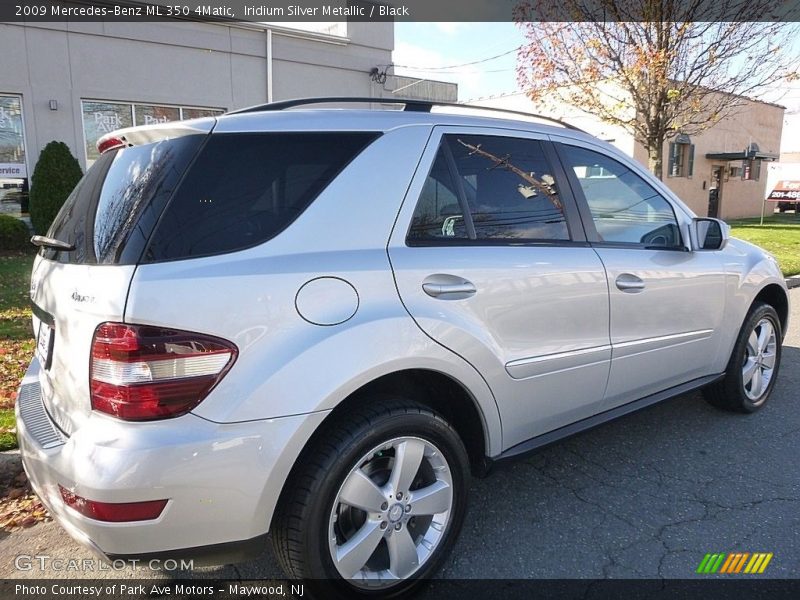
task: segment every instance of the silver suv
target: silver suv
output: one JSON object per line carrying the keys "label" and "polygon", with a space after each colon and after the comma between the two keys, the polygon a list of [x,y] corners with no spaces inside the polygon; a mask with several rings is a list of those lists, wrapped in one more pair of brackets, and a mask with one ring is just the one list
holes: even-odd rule
{"label": "silver suv", "polygon": [[725,223],[696,216],[658,180],[612,146],[561,123],[471,114],[410,100],[402,110],[300,108],[320,99],[265,105],[214,118],[121,130],[99,140],[100,154],[39,244],[31,288],[38,351],[20,390],[17,411],[21,453],[31,482],[54,516],[76,538],[109,558],[163,555],[230,561],[263,549],[267,532],[287,576],[308,578],[343,594],[408,591],[442,565],[464,521],[470,473],[485,474],[494,462],[515,458],[563,437],[697,387],[714,406],[748,413],[762,408],[775,384],[789,308],[785,283],[772,255],[729,236]]}

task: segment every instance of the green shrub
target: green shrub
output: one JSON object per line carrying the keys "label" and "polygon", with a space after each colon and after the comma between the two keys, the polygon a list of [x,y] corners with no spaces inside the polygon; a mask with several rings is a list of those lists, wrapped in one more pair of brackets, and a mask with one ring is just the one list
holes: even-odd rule
{"label": "green shrub", "polygon": [[59,210],[82,176],[81,168],[77,160],[71,153],[67,145],[62,142],[52,141],[45,146],[40,155],[31,179],[30,200],[30,216],[33,227],[36,232],[43,235],[46,233]]}
{"label": "green shrub", "polygon": [[31,235],[27,225],[19,219],[5,214],[0,214],[0,251],[22,251],[32,249],[30,242]]}

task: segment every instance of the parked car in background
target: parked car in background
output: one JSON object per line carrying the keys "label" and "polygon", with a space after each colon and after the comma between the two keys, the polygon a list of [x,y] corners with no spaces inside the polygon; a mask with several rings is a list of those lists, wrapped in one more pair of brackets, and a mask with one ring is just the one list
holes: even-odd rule
{"label": "parked car in background", "polygon": [[696,216],[649,172],[608,144],[568,126],[532,119],[470,115],[406,100],[404,110],[324,109],[307,100],[262,106],[213,118],[120,130],[99,140],[101,156],[82,179],[39,246],[30,284],[38,351],[20,390],[17,411],[22,458],[32,484],[57,520],[77,539],[108,558],[165,555],[231,561],[261,550],[269,533],[278,560],[289,576],[306,578],[340,596],[410,591],[442,565],[465,520],[470,473],[484,476],[495,462],[518,458],[552,441],[696,388],[716,407],[748,413],[763,408],[776,382],[789,311],[785,283],[774,259],[761,249],[730,237],[724,222]]}

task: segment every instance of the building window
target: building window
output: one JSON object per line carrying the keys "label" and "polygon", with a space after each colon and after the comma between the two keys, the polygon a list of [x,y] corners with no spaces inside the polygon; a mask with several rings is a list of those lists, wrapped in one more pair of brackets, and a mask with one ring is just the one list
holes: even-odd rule
{"label": "building window", "polygon": [[739,166],[735,166],[731,165],[730,167],[729,165],[729,177],[733,178],[737,178],[741,176],[742,172],[742,170]]}
{"label": "building window", "polygon": [[0,94],[0,179],[23,179],[27,177],[22,109],[21,96]]}
{"label": "building window", "polygon": [[96,100],[83,100],[82,105],[82,115],[87,168],[99,157],[96,145],[99,138],[106,134],[119,129],[133,126],[150,125],[185,119],[198,118],[222,114],[225,110],[217,108],[188,107]]}
{"label": "building window", "polygon": [[172,121],[181,120],[180,108],[176,107],[136,104],[134,107],[134,119],[135,125],[150,125]]}
{"label": "building window", "polygon": [[225,111],[221,109],[195,108],[181,108],[181,119],[190,119],[201,118],[220,115]]}
{"label": "building window", "polygon": [[761,159],[745,159],[742,163],[742,179],[745,180],[759,181],[761,170]]}
{"label": "building window", "polygon": [[669,148],[669,161],[668,174],[672,177],[690,177],[693,175],[694,157],[694,144],[691,144],[689,137],[683,134],[676,137],[675,141],[670,143]]}
{"label": "building window", "polygon": [[126,104],[96,101],[82,102],[83,129],[84,131],[87,165],[96,160],[99,156],[96,144],[99,138],[106,134],[119,129],[133,126],[132,104]]}

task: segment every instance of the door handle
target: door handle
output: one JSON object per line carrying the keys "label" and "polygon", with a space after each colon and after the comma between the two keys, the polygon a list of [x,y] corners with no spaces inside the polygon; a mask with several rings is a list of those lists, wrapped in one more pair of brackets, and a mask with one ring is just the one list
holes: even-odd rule
{"label": "door handle", "polygon": [[450,296],[456,299],[455,296],[459,296],[459,298],[465,298],[474,295],[477,291],[474,285],[469,280],[456,283],[444,283],[424,282],[422,285],[423,291],[431,297]]}
{"label": "door handle", "polygon": [[645,289],[645,283],[641,278],[629,273],[624,273],[617,276],[615,283],[617,288],[623,292],[632,293],[637,293]]}

